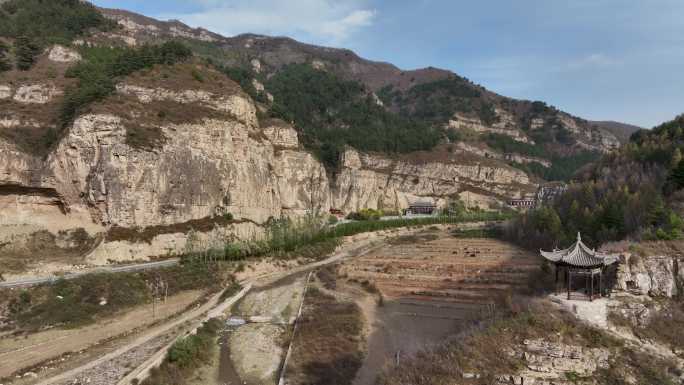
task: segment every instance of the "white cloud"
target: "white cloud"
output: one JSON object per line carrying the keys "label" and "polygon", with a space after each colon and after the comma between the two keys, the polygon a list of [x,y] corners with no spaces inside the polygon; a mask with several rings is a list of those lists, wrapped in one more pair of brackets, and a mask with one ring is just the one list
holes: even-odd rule
{"label": "white cloud", "polygon": [[367,0],[349,0],[345,1],[323,0],[223,0],[196,0],[195,3],[200,10],[191,13],[163,14],[156,16],[166,19],[177,19],[195,27],[199,26],[227,36],[232,36],[243,33],[251,33],[288,36],[314,43],[339,45],[343,43],[355,33],[372,24],[378,12],[368,7]]}
{"label": "white cloud", "polygon": [[605,54],[601,53],[592,53],[567,63],[564,69],[571,70],[594,69],[607,68],[616,66],[619,62]]}

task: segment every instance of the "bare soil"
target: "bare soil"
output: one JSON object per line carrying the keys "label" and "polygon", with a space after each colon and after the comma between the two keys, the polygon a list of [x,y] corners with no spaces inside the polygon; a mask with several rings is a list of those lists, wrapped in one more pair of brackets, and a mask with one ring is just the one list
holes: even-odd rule
{"label": "bare soil", "polygon": [[395,299],[434,300],[481,304],[493,303],[497,296],[526,287],[528,274],[539,267],[540,261],[537,256],[508,243],[494,239],[479,238],[467,239],[454,237],[443,231],[438,231],[436,239],[421,242],[421,238],[416,238],[416,242],[407,242],[400,239],[389,241],[390,245],[366,256],[345,262],[340,273],[352,280],[376,286],[385,298]]}
{"label": "bare soil", "polygon": [[294,337],[291,356],[287,366],[286,382],[293,385],[300,384],[341,385],[350,383],[354,375],[362,365],[365,347],[364,319],[360,308],[355,302],[344,299],[346,292],[339,288],[333,294],[315,284],[307,293],[306,304],[299,322],[299,326]]}
{"label": "bare soil", "polygon": [[252,323],[238,328],[230,339],[231,360],[238,373],[243,384],[251,385],[276,383],[284,351],[280,343],[280,337],[285,331],[285,326],[265,323],[261,324]]}
{"label": "bare soil", "polygon": [[155,322],[182,311],[201,297],[202,291],[189,291],[169,297],[166,302],[157,304],[155,311],[156,318],[152,318],[152,309],[151,305],[142,306],[128,312],[79,329],[55,329],[37,333],[0,339],[0,378],[6,377],[18,370],[38,364],[49,358],[58,357],[64,354],[81,351],[108,339],[128,333],[136,329],[143,328]]}
{"label": "bare soil", "polygon": [[268,282],[250,292],[231,309],[231,315],[259,321],[234,328],[229,328],[222,344],[219,372],[219,383],[262,384],[275,384],[281,367],[292,322],[300,306],[307,275],[305,271],[272,282]]}
{"label": "bare soil", "polygon": [[340,278],[346,278],[347,283],[355,283],[369,291],[375,299],[374,303],[360,296],[358,302],[370,331],[367,340],[367,355],[353,382],[354,385],[375,385],[377,374],[409,360],[419,352],[441,344],[448,338],[466,329],[495,303],[498,297],[511,294],[517,290],[526,287],[529,273],[538,269],[539,261],[536,256],[512,245],[495,239],[474,239],[455,238],[445,230],[432,231],[390,239],[387,246],[363,257],[345,261],[339,270]]}
{"label": "bare soil", "polygon": [[26,271],[28,267],[33,267],[39,264],[46,264],[55,263],[69,265],[85,263],[85,255],[93,249],[102,240],[97,236],[90,236],[83,228],[70,231],[62,231],[57,234],[44,230],[25,235],[23,242],[16,242],[22,246],[0,244],[0,274],[7,273],[18,273]]}

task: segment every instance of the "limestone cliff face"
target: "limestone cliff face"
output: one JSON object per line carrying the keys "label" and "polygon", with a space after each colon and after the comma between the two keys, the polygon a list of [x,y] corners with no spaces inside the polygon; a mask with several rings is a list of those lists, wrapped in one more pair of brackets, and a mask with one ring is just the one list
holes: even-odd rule
{"label": "limestone cliff face", "polygon": [[[561,128],[569,132],[575,142],[574,146],[580,149],[606,153],[614,150],[620,146],[620,142],[615,135],[596,126],[583,124],[578,124],[577,120],[569,115],[559,111],[550,116],[530,119],[529,132],[525,132],[522,126],[514,120],[511,114],[504,109],[496,108],[495,113],[498,121],[489,125],[485,123],[480,119],[457,114],[448,123],[447,128],[470,130],[479,133],[492,133],[509,136],[516,141],[524,143],[535,144],[533,140],[529,138],[529,134],[545,129],[546,127]],[[523,156],[519,159],[510,159],[518,162],[527,163]],[[513,154],[519,156],[521,154]]]}
{"label": "limestone cliff face", "polygon": [[364,208],[382,208],[395,210],[405,208],[413,201],[423,198],[431,198],[442,204],[446,198],[458,196],[464,192],[472,190],[486,191],[490,194],[503,197],[520,196],[529,191],[532,184],[524,172],[503,166],[489,165],[483,161],[477,162],[457,163],[448,159],[441,161],[415,162],[404,160],[394,160],[379,156],[359,153],[350,149],[344,153],[342,170],[336,180],[333,201],[338,208],[348,211],[352,211]]}
{"label": "limestone cliff face", "polygon": [[[324,213],[334,207],[347,212],[367,208],[402,209],[418,198],[429,198],[439,202],[449,197],[471,192],[488,203],[534,190],[534,186],[523,172],[484,159],[461,162],[451,159],[422,162],[365,154],[350,149],[344,154],[343,167],[332,176],[315,157],[303,149],[293,128],[281,121],[258,122],[255,104],[242,91],[219,92],[203,89],[176,89],[125,82],[117,86],[116,102],[108,102],[77,118],[66,134],[46,157],[33,156],[19,150],[10,142],[0,139],[0,241],[10,244],[19,232],[57,231],[83,228],[92,235],[100,234],[102,241],[83,258],[90,263],[102,263],[178,253],[187,247],[187,229],[203,222],[200,240],[258,237],[269,218],[313,212]],[[149,113],[160,107],[203,112],[207,115],[165,122],[149,120]],[[21,97],[26,104],[59,94],[62,90],[41,86]],[[158,136],[157,145],[141,146],[130,141],[138,129]],[[152,235],[143,240],[112,235],[112,229],[124,229],[134,235],[143,229]],[[234,224],[210,225],[227,213],[234,215]]]}
{"label": "limestone cliff face", "polygon": [[623,255],[624,260],[619,269],[617,283],[619,289],[641,295],[646,295],[656,298],[671,298],[681,294],[684,287],[684,261],[681,257],[664,255],[656,256],[642,257],[629,253]]}

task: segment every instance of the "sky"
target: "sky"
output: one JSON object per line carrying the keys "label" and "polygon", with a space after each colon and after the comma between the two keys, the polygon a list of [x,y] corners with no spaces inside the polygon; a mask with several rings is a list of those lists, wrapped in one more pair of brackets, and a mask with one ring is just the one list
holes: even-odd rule
{"label": "sky", "polygon": [[583,118],[594,120],[615,120],[650,128],[684,112],[684,0],[330,0],[93,0],[99,6],[125,9],[163,20],[176,19],[194,27],[202,27],[226,36],[247,33],[288,36],[307,43],[352,49],[362,57],[393,63],[404,70],[432,66],[451,70],[502,95],[523,99],[540,100]]}

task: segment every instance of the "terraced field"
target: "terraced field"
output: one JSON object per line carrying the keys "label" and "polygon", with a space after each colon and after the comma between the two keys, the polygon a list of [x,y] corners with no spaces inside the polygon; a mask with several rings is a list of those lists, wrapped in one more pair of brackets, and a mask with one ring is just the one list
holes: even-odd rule
{"label": "terraced field", "polygon": [[500,298],[528,288],[531,273],[538,270],[541,262],[538,256],[503,241],[489,238],[463,238],[455,236],[454,228],[434,227],[409,235],[404,235],[389,239],[383,247],[361,257],[345,260],[337,271],[337,281],[364,287],[377,301],[369,305],[364,299],[357,302],[363,311],[366,324],[370,329],[366,342],[366,356],[353,381],[352,385],[370,385],[376,383],[377,376],[382,370],[396,366],[423,350],[440,344],[449,338],[456,338],[474,322],[488,316]]}
{"label": "terraced field", "polygon": [[537,256],[508,243],[496,239],[478,238],[458,238],[445,231],[434,230],[415,236],[400,237],[390,242],[388,246],[363,257],[347,261],[340,272],[351,278],[375,287],[388,299],[434,300],[463,303],[484,304],[491,303],[500,293],[508,293],[527,286],[529,273],[539,267],[540,261]]}

